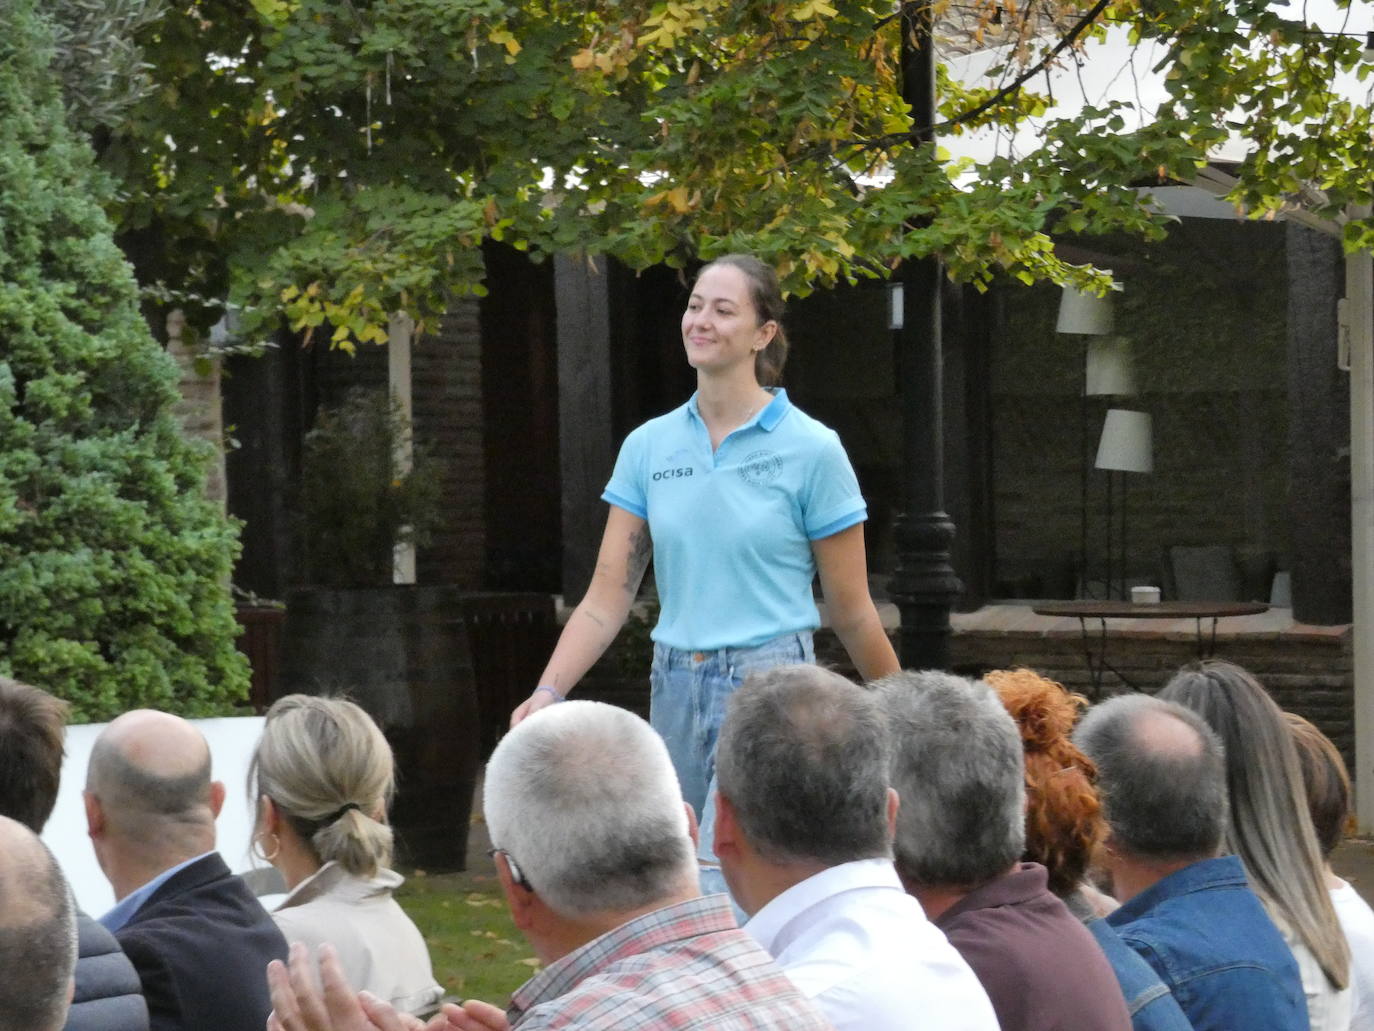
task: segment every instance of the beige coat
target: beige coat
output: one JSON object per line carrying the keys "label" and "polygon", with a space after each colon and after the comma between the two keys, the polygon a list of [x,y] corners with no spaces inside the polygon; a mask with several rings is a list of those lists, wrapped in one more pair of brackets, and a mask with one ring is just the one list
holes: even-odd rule
{"label": "beige coat", "polygon": [[334,946],[349,982],[355,989],[368,991],[405,1012],[419,1014],[435,1009],[444,992],[434,980],[428,949],[419,930],[392,897],[392,891],[403,883],[403,878],[391,870],[382,870],[371,880],[354,877],[332,861],[297,886],[271,915],[289,943],[299,941],[314,949],[327,942]]}

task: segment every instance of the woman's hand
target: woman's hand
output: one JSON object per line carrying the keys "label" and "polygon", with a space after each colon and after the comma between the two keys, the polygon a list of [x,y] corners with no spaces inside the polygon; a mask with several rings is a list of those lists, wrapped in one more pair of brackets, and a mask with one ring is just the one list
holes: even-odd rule
{"label": "woman's hand", "polygon": [[512,729],[527,717],[540,710],[563,699],[554,695],[549,689],[539,688],[530,697],[513,711],[509,724]]}

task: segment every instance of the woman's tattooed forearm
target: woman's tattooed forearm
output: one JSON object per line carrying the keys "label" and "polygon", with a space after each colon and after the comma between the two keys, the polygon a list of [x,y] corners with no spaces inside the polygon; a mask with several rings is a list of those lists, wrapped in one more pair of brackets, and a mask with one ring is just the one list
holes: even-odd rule
{"label": "woman's tattooed forearm", "polygon": [[627,574],[624,589],[629,594],[636,593],[652,556],[652,539],[648,527],[644,526],[630,535],[630,550],[627,562]]}

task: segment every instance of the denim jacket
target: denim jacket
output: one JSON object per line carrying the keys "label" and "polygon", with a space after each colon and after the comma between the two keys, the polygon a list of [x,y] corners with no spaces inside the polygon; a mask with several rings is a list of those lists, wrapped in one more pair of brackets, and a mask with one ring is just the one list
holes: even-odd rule
{"label": "denim jacket", "polygon": [[1105,918],[1126,944],[1141,955],[1167,985],[1197,1031],[1306,1031],[1308,1025],[1306,1003],[1295,959],[1248,883],[1241,861],[1233,855],[1197,862],[1160,880]]}
{"label": "denim jacket", "polygon": [[1131,1018],[1133,1031],[1195,1031],[1168,988],[1139,954],[1123,942],[1117,931],[1101,917],[1087,921],[1087,927],[1099,944],[1111,965],[1123,992]]}

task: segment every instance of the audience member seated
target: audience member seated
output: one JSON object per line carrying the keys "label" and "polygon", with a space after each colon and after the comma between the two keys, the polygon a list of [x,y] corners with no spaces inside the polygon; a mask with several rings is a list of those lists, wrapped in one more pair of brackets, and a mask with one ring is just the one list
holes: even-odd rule
{"label": "audience member seated", "polygon": [[1226,760],[1229,807],[1225,849],[1239,857],[1253,887],[1292,950],[1301,974],[1312,1031],[1346,1031],[1350,1026],[1352,1003],[1349,987],[1350,952],[1325,883],[1324,865],[1308,811],[1306,794],[1292,736],[1277,705],[1247,671],[1231,663],[1211,660],[1181,669],[1158,695],[1198,712],[1221,740]]}
{"label": "audience member seated", "polygon": [[1141,956],[1124,943],[1099,910],[1108,911],[1116,905],[1102,906],[1100,893],[1087,884],[1087,872],[1095,851],[1107,835],[1097,791],[1095,766],[1070,739],[1072,728],[1087,700],[1028,669],[989,672],[984,679],[995,690],[1020,729],[1023,744],[1027,795],[1025,860],[1039,863],[1047,869],[1049,888],[1092,933],[1111,964],[1126,1000],[1134,1031],[1190,1031],[1191,1026],[1166,985]]}
{"label": "audience member seated", "polygon": [[[0,676],[0,814],[20,822],[41,835],[56,803],[64,754],[66,703],[39,689]],[[74,999],[67,1016],[65,1031],[146,1031],[150,1023],[138,976],[111,933],[78,908],[77,913],[78,946]]]}
{"label": "audience member seated", "polygon": [[78,952],[74,905],[68,885],[52,855],[32,830],[18,821],[0,815],[0,1031],[58,1031],[63,1027],[74,988],[73,975]]}
{"label": "audience member seated", "polygon": [[1374,912],[1349,883],[1336,876],[1330,865],[1331,854],[1342,839],[1351,818],[1351,782],[1343,759],[1333,743],[1318,728],[1300,716],[1285,711],[1284,716],[1294,737],[1315,832],[1325,861],[1325,880],[1351,953],[1352,1028],[1356,1031],[1374,1031]]}
{"label": "audience member seated", "polygon": [[365,711],[351,701],[292,694],[277,701],[267,712],[263,733],[250,767],[249,785],[260,806],[254,846],[283,875],[290,893],[272,915],[288,942],[299,941],[312,948],[326,942],[333,943],[348,982],[391,1003],[400,1012],[420,1014],[436,1011],[443,992],[434,980],[428,949],[420,932],[391,895],[404,879],[389,869],[393,838],[385,817],[394,789],[394,759],[385,737]]}
{"label": "audience member seated", "polygon": [[[750,935],[737,928],[726,895],[700,896],[693,817],[683,798],[665,745],[644,720],[622,709],[596,702],[569,701],[540,710],[509,731],[495,750],[486,771],[484,810],[501,886],[513,917],[545,968],[514,993],[506,1013],[485,1003],[446,1004],[429,1028],[495,1028],[698,1029],[716,1031],[820,1031],[830,1025]],[[308,950],[293,946],[290,972],[278,962],[267,967],[275,1011],[268,1031],[319,1031],[398,1026],[394,1008],[350,990],[328,948],[319,949],[326,999],[320,1000]]]}
{"label": "audience member seated", "polygon": [[1227,802],[1225,761],[1218,738],[1196,712],[1143,694],[1117,696],[1087,711],[1073,738],[1096,765],[1109,835],[1101,854],[1121,906],[1106,918],[1168,985],[1196,1031],[1301,1031],[1308,1026],[1300,976],[1293,955],[1252,889],[1238,856],[1218,856],[1226,824]]}
{"label": "audience member seated", "polygon": [[734,900],[752,917],[745,926],[838,1030],[909,1031],[916,1011],[922,1028],[997,1031],[997,1022],[987,995],[971,969],[903,888],[892,862],[893,822],[899,799],[888,784],[891,747],[884,714],[871,694],[836,674],[812,665],[793,665],[752,675],[731,697],[716,749],[717,803],[715,850]]}
{"label": "audience member seated", "polygon": [[895,842],[896,866],[904,885],[974,969],[988,993],[1003,1031],[1047,1031],[1054,1028],[1117,1031],[1131,1026],[1123,995],[1108,961],[1091,934],[1048,889],[1045,867],[1020,861],[1025,849],[1025,801],[1023,751],[1015,723],[987,684],[937,672],[904,672],[883,678],[873,685],[886,709],[894,735],[893,785],[901,797]]}
{"label": "audience member seated", "polygon": [[185,720],[157,711],[137,710],[118,717],[97,737],[89,760],[85,798],[88,829],[100,865],[119,901],[100,921],[114,933],[140,976],[154,1031],[260,1031],[271,1009],[263,968],[272,959],[286,956],[286,942],[267,913],[215,850],[215,821],[224,800],[224,785],[211,780],[211,756],[203,736]]}

